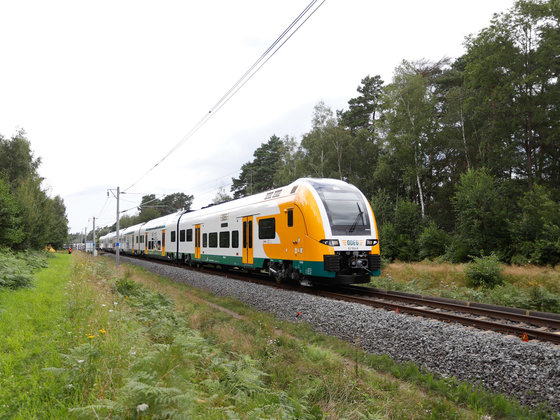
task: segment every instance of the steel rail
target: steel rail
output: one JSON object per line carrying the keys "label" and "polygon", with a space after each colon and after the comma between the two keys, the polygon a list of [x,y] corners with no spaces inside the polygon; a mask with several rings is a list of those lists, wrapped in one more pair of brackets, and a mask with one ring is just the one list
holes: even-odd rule
{"label": "steel rail", "polygon": [[438,319],[439,320],[456,322],[465,325],[520,336],[526,335],[529,338],[560,344],[560,334],[553,332],[546,331],[513,325],[504,324],[483,319],[466,317],[450,313],[438,312],[433,309],[427,309],[404,305],[400,303],[377,300],[373,298],[369,298],[329,291],[322,291],[318,290],[314,293],[317,295],[350,302],[354,302],[370,306],[379,307],[394,311],[398,309],[399,313],[403,313]]}
{"label": "steel rail", "polygon": [[446,309],[459,312],[470,313],[500,319],[542,326],[560,331],[560,314],[545,313],[495,305],[482,304],[474,302],[458,301],[438,297],[416,295],[357,286],[358,287],[345,287],[343,290],[375,297],[382,297],[393,300],[397,300],[409,303]]}

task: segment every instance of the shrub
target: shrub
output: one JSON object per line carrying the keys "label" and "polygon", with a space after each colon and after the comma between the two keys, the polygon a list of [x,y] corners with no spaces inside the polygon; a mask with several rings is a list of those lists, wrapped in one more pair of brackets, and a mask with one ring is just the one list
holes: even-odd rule
{"label": "shrub", "polygon": [[495,286],[504,283],[501,274],[502,268],[500,267],[498,257],[493,254],[489,256],[475,257],[473,263],[469,264],[465,271],[466,284],[471,287],[478,287],[480,286],[492,288]]}
{"label": "shrub", "polygon": [[432,259],[436,257],[444,254],[451,241],[451,237],[443,230],[438,228],[434,222],[430,222],[428,226],[424,228],[418,239],[420,259],[428,258]]}
{"label": "shrub", "polygon": [[557,313],[560,312],[560,297],[557,295],[551,292],[541,285],[540,287],[532,287],[529,292],[530,303],[532,308],[540,311],[553,312]]}
{"label": "shrub", "polygon": [[458,237],[454,237],[451,239],[444,258],[451,263],[459,263],[467,261],[469,257],[469,247],[467,243],[463,241]]}
{"label": "shrub", "polygon": [[540,264],[549,264],[554,266],[560,262],[560,226],[549,224],[545,224],[541,238],[536,241],[534,249],[533,258]]}

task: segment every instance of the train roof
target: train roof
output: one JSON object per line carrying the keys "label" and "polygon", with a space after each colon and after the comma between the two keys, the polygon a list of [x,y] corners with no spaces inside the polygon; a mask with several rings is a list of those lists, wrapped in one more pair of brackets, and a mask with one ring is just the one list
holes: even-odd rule
{"label": "train roof", "polygon": [[172,222],[177,220],[185,211],[182,210],[177,212],[151,220],[145,223],[141,228],[147,231],[158,228],[166,226]]}
{"label": "train roof", "polygon": [[138,224],[122,229],[120,233],[122,235],[123,235],[132,233],[141,228],[146,222],[143,222]]}
{"label": "train roof", "polygon": [[[208,206],[190,212],[180,211],[148,221],[143,224],[138,224],[127,228],[126,232],[130,232],[130,229],[136,229],[141,228],[147,231],[164,227],[178,220],[182,214],[191,213],[198,215],[217,213],[226,213],[234,210],[238,208],[269,200],[273,202],[288,196],[294,195],[302,185],[312,190],[319,190],[324,187],[338,187],[343,190],[348,188],[360,191],[356,187],[344,181],[335,179],[325,178],[300,178],[287,185],[234,200]],[[117,234],[114,232],[102,238]],[[122,230],[120,234],[124,234]]]}

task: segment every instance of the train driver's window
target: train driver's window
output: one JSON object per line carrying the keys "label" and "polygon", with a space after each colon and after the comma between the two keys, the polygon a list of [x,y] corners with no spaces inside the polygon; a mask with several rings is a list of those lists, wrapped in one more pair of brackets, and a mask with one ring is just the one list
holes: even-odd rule
{"label": "train driver's window", "polygon": [[287,212],[287,223],[288,227],[293,227],[293,209],[289,208]]}

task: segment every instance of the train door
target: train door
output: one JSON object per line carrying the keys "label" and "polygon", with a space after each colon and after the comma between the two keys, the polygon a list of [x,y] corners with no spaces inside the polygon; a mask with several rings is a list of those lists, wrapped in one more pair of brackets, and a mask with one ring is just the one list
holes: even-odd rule
{"label": "train door", "polygon": [[195,258],[198,259],[201,257],[201,252],[200,248],[201,244],[201,229],[200,225],[195,225]]}
{"label": "train door", "polygon": [[146,233],[145,236],[145,255],[149,254],[148,253],[148,233]]}
{"label": "train door", "polygon": [[253,219],[252,215],[247,217],[243,217],[243,251],[242,264],[253,264]]}
{"label": "train door", "polygon": [[166,229],[162,230],[162,240],[161,255],[164,256],[165,256],[165,247],[166,241],[165,243],[166,238],[166,234],[165,230]]}
{"label": "train door", "polygon": [[132,243],[131,248],[131,252],[134,256],[134,249],[135,251],[134,245],[135,237],[134,233],[131,237]]}

